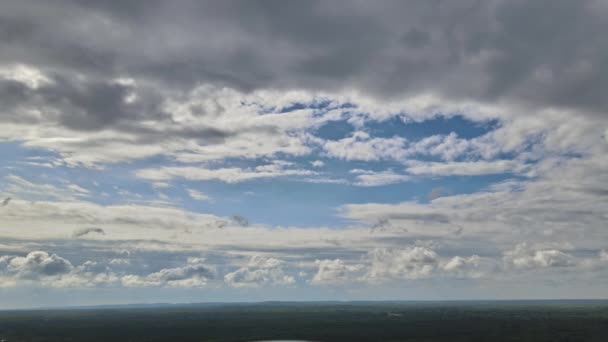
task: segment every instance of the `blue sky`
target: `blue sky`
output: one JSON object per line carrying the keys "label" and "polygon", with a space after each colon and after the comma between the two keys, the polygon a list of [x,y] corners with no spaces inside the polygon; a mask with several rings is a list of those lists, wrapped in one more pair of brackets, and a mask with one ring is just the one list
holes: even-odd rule
{"label": "blue sky", "polygon": [[[0,22],[10,28],[0,41],[0,308],[150,302],[293,300],[578,298],[605,298],[608,275],[608,237],[605,226],[608,203],[608,123],[604,96],[607,52],[601,38],[606,30],[606,6],[591,1],[566,4],[501,1],[467,6],[468,17],[463,21],[461,3],[339,3],[335,2],[278,4],[251,2],[249,7],[186,1],[171,8],[156,4],[135,4],[127,9],[121,5],[0,3]],[[537,17],[557,18],[538,25]]]}
{"label": "blue sky", "polygon": [[[405,175],[403,162],[394,160],[367,161],[338,159],[325,156],[322,151],[303,156],[284,155],[273,158],[231,159],[214,162],[213,168],[231,167],[252,168],[267,164],[273,160],[285,161],[306,169],[313,169],[320,174],[313,177],[278,177],[274,179],[256,179],[244,182],[228,183],[219,180],[195,181],[184,179],[173,179],[166,187],[158,188],[153,183],[139,178],[134,174],[137,170],[162,165],[183,165],[161,156],[104,165],[102,169],[73,167],[59,163],[51,167],[42,164],[62,159],[52,151],[24,146],[21,141],[0,143],[0,147],[5,158],[1,162],[2,176],[17,174],[23,178],[36,183],[44,183],[59,187],[68,182],[87,190],[86,200],[102,205],[162,201],[167,201],[193,212],[208,213],[220,216],[243,215],[253,223],[283,226],[346,226],[350,222],[336,215],[336,208],[343,204],[372,202],[395,203],[406,201],[428,202],[433,189],[445,195],[465,194],[483,190],[492,184],[511,179],[521,178],[517,174],[506,172],[468,176],[417,176],[407,180],[372,186],[356,186],[356,176],[351,171],[356,169],[376,172],[391,171]],[[490,132],[497,127],[497,121],[475,122],[457,115],[446,117],[438,117],[420,122],[409,121],[404,117],[397,117],[381,122],[374,121],[362,128],[355,127],[346,120],[330,121],[311,131],[316,137],[334,141],[347,138],[357,131],[365,131],[379,138],[401,137],[414,144],[430,136],[455,134],[464,139],[474,139]],[[320,116],[324,111],[312,103],[308,106],[302,104],[280,111],[287,116],[291,109],[316,108]],[[417,160],[440,161],[437,157],[421,154],[415,156]],[[52,194],[34,194],[28,200],[50,199]],[[208,197],[204,200],[193,198],[188,190],[194,190]],[[316,178],[334,179],[341,182],[329,183],[315,183]],[[313,167],[314,160],[322,162],[323,166]]]}

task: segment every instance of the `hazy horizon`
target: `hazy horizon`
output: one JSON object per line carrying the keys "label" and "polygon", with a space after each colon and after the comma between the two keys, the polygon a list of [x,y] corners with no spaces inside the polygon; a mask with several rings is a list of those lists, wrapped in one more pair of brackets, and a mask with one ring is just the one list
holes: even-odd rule
{"label": "hazy horizon", "polygon": [[563,1],[296,1],[65,1],[2,1],[0,11],[0,308],[106,305],[115,303],[406,300],[470,300],[608,298],[608,43],[608,3],[603,0]]}

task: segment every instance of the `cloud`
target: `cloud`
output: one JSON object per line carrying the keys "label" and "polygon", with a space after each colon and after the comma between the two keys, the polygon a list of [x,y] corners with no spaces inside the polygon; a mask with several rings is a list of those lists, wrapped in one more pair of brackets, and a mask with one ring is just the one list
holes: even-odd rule
{"label": "cloud", "polygon": [[332,260],[328,259],[323,260],[316,260],[315,263],[318,268],[317,272],[311,280],[311,284],[320,285],[333,285],[343,283],[349,283],[353,281],[353,277],[355,273],[363,269],[363,265],[348,265],[343,260],[337,259]]}
{"label": "cloud", "polygon": [[287,275],[284,270],[284,262],[274,258],[266,258],[258,255],[254,255],[250,259],[247,265],[232,272],[228,273],[224,276],[224,280],[229,286],[236,287],[256,287],[268,285],[274,286],[279,285],[291,285],[295,283],[295,279],[292,275]]}
{"label": "cloud", "polygon": [[6,198],[2,201],[1,205],[4,206],[8,205],[11,200],[11,199],[12,198],[8,197]]}
{"label": "cloud", "polygon": [[249,221],[246,217],[239,215],[232,215],[230,218],[231,221],[235,223],[239,226],[243,227],[247,227],[249,225]]}
{"label": "cloud", "polygon": [[[605,27],[606,6],[596,1],[572,2],[566,1],[552,2],[502,1],[480,4],[469,2],[454,4],[385,2],[379,7],[361,3],[343,4],[308,4],[283,6],[279,4],[255,2],[244,7],[231,2],[219,5],[188,1],[168,10],[160,5],[132,5],[128,11],[124,5],[75,4],[23,9],[23,6],[3,6],[2,11],[10,20],[4,20],[5,62],[26,61],[59,70],[72,70],[91,75],[112,75],[126,69],[135,78],[144,78],[184,88],[198,82],[222,84],[245,90],[268,88],[341,89],[347,81],[351,88],[385,97],[400,96],[424,89],[455,98],[469,97],[485,101],[512,101],[535,105],[553,105],[600,111],[607,104],[600,94],[589,90],[606,88],[603,82],[605,49],[598,37]],[[544,16],[557,19],[539,26],[537,19]],[[462,10],[475,7],[465,20],[461,19]],[[159,24],[157,17],[173,18]],[[159,38],[152,43],[146,38],[151,35]],[[576,28],[567,31],[560,23]],[[80,22],[91,23],[84,28]]]}
{"label": "cloud", "polygon": [[323,161],[319,160],[313,160],[315,161],[311,161],[310,163],[313,167],[318,168],[322,167],[326,164]]}
{"label": "cloud", "polygon": [[215,271],[207,266],[202,259],[196,258],[190,258],[185,266],[161,269],[160,271],[149,274],[145,276],[139,276],[129,275],[122,277],[122,285],[130,287],[151,286],[187,287],[185,288],[206,286],[208,282],[215,278]]}
{"label": "cloud", "polygon": [[385,218],[379,218],[371,227],[371,231],[382,230],[392,227],[390,220]]}
{"label": "cloud", "polygon": [[327,156],[340,159],[349,160],[369,161],[388,160],[400,160],[404,158],[406,154],[405,148],[407,140],[401,137],[396,136],[391,138],[372,138],[368,133],[359,131],[354,133],[349,137],[334,141],[324,141],[323,148]]}
{"label": "cloud", "polygon": [[408,162],[407,172],[414,175],[449,176],[455,175],[460,176],[470,176],[490,174],[497,174],[510,173],[521,174],[530,167],[515,160],[497,160],[495,161],[455,162],[440,163],[438,162],[420,162],[414,161]]}
{"label": "cloud", "polygon": [[504,260],[508,265],[518,269],[548,268],[557,267],[566,267],[575,266],[576,264],[575,258],[571,255],[556,249],[535,249],[525,243],[520,243],[513,250],[505,252]]}
{"label": "cloud", "polygon": [[[10,174],[3,177],[7,183],[6,190],[20,197],[35,199],[75,200],[88,195],[88,190],[85,189],[73,183],[69,183],[58,186],[50,184],[40,184],[32,182],[22,177],[12,174]],[[11,201],[5,199],[7,205]]]}
{"label": "cloud", "polygon": [[81,237],[90,233],[95,233],[103,235],[105,235],[105,231],[101,228],[95,227],[92,227],[88,228],[84,228],[77,230],[73,232],[72,236],[76,238]]}
{"label": "cloud", "polygon": [[608,261],[608,251],[606,250],[601,250],[599,254],[599,256],[600,260],[604,261]]}
{"label": "cloud", "polygon": [[468,278],[473,278],[475,279],[487,277],[494,273],[499,271],[499,266],[497,262],[490,258],[484,258],[477,255],[473,255],[468,257],[456,256],[453,257],[441,265],[441,269],[447,277]]}
{"label": "cloud", "polygon": [[359,186],[368,187],[381,186],[399,183],[409,181],[410,177],[406,175],[398,174],[391,170],[382,171],[378,172],[365,170],[361,170],[355,169],[350,172],[357,174],[356,179],[355,185]]}
{"label": "cloud", "polygon": [[[70,2],[32,6],[21,2],[0,4],[0,140],[46,157],[5,166],[16,170],[3,179],[3,194],[0,250],[23,256],[33,250],[49,250],[70,257],[72,267],[54,275],[29,277],[46,286],[124,286],[205,286],[217,279],[204,271],[231,269],[233,284],[286,284],[295,265],[317,265],[319,279],[341,279],[350,266],[363,265],[359,272],[373,279],[491,278],[494,263],[502,263],[505,280],[522,269],[556,273],[579,264],[581,251],[605,250],[608,183],[606,99],[608,50],[603,42],[608,8],[602,1],[506,1],[339,3],[232,2],[208,3],[187,0],[171,7],[161,4]],[[123,169],[158,187],[193,187],[191,181],[224,182],[218,186],[242,187],[244,182],[276,180],[377,187],[411,180],[451,182],[453,176],[479,176],[451,189],[453,193],[432,190],[428,200],[395,202],[395,197],[372,196],[369,204],[356,197],[344,204],[344,193],[328,194],[339,216],[316,226],[300,227],[297,218],[278,227],[259,222],[243,230],[249,221],[174,208],[175,203],[116,202],[129,198],[98,197],[98,190],[83,184],[55,182],[62,175],[78,181],[84,166],[99,178]],[[234,271],[232,258],[267,254],[284,261],[279,268],[247,263]],[[125,248],[136,256],[128,271],[100,260],[100,253],[114,259]],[[112,233],[112,239],[69,239],[83,228],[100,226]],[[173,263],[173,259],[208,252],[208,262]],[[325,135],[328,123],[347,124],[347,130]],[[467,185],[514,177],[479,190]],[[5,274],[6,284],[25,281],[14,272]],[[61,264],[60,257],[46,251],[49,264]],[[416,240],[437,241],[437,245],[411,246]],[[193,199],[206,200],[207,193],[188,191]],[[350,169],[382,170],[345,174]],[[350,189],[348,195],[376,189]],[[551,245],[566,240],[571,246]],[[408,130],[420,123],[425,129]]]}
{"label": "cloud", "polygon": [[470,140],[460,139],[456,133],[453,132],[448,135],[443,136],[441,135],[435,135],[424,138],[408,146],[408,153],[413,155],[417,154],[433,156],[437,156],[444,160],[452,161],[468,152],[470,152],[472,148],[472,141]]}
{"label": "cloud", "polygon": [[193,167],[162,167],[158,169],[144,169],[136,171],[136,175],[141,178],[157,181],[167,180],[178,177],[187,179],[200,181],[217,180],[229,183],[237,183],[255,179],[291,176],[309,176],[317,173],[309,170],[295,169],[286,169],[284,166],[275,164],[268,164],[251,169],[231,168],[213,169],[209,169]]}
{"label": "cloud", "polygon": [[199,191],[192,189],[187,189],[188,195],[192,198],[196,200],[203,201],[211,201],[212,199],[207,195]]}
{"label": "cloud", "polygon": [[420,246],[415,246],[404,249],[387,249],[383,248],[375,249],[370,252],[371,265],[369,271],[365,277],[371,281],[380,281],[393,278],[417,279],[430,277],[432,273],[439,264],[439,257],[436,252],[428,248]]}
{"label": "cloud", "polygon": [[37,279],[41,277],[54,276],[69,273],[73,268],[72,264],[67,260],[54,254],[50,254],[43,251],[35,251],[27,254],[26,256],[22,257],[14,256],[16,257],[4,256],[0,258],[0,270],[9,275],[15,276],[16,278],[31,279]]}

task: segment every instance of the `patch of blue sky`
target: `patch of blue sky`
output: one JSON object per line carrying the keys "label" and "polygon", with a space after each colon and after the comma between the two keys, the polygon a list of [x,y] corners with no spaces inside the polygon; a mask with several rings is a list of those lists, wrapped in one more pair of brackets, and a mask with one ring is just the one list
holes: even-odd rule
{"label": "patch of blue sky", "polygon": [[[74,184],[89,191],[87,196],[82,195],[81,199],[104,205],[122,203],[126,201],[153,199],[158,195],[150,186],[150,182],[136,178],[133,173],[136,169],[161,164],[167,160],[162,157],[156,157],[129,163],[105,164],[103,169],[72,167],[59,163],[50,168],[41,165],[54,160],[59,156],[55,153],[44,149],[28,148],[17,142],[2,142],[0,146],[0,153],[3,157],[0,161],[0,176],[3,180],[1,184],[4,191],[8,186],[7,181],[3,178],[9,175],[14,175],[34,184],[46,184],[54,186],[60,189],[66,189],[68,185]],[[34,196],[31,192],[26,194],[32,200],[43,200],[52,198],[54,194],[39,194]]]}
{"label": "patch of blue sky", "polygon": [[48,150],[38,148],[24,147],[21,141],[0,141],[0,154],[3,158],[0,158],[0,167],[14,166],[15,163],[19,162],[19,163],[32,161],[33,162],[44,160],[50,160],[58,156],[57,154]]}
{"label": "patch of blue sky", "polygon": [[295,102],[283,108],[278,112],[285,113],[298,110],[305,109],[313,109],[320,113],[322,113],[332,109],[339,109],[356,108],[355,104],[347,103],[340,103],[324,98],[319,98],[307,103]]}
{"label": "patch of blue sky", "polygon": [[399,117],[394,117],[385,121],[379,122],[375,121],[369,122],[366,126],[367,131],[373,136],[378,137],[387,137],[398,136],[403,137],[411,141],[416,141],[432,135],[447,135],[453,132],[463,139],[470,139],[481,136],[497,128],[499,124],[499,121],[477,122],[471,121],[460,115],[448,116],[440,116],[427,120],[419,122],[413,121],[406,121]]}
{"label": "patch of blue sky", "polygon": [[318,137],[327,140],[339,140],[348,137],[357,130],[349,123],[345,120],[340,120],[338,121],[329,121],[315,130],[314,134]]}
{"label": "patch of blue sky", "polygon": [[[297,181],[290,177],[285,178],[257,179],[239,183],[227,184],[217,181],[195,182],[181,181],[179,187],[183,189],[193,189],[204,193],[212,198],[212,202],[186,199],[182,204],[183,208],[197,212],[211,213],[221,216],[228,216],[236,214],[244,216],[252,223],[257,223],[286,226],[301,226],[340,225],[344,223],[342,219],[335,216],[335,207],[348,202],[352,187],[348,187],[338,184],[321,184]],[[188,196],[184,192],[183,196]]]}
{"label": "patch of blue sky", "polygon": [[[499,122],[495,120],[484,122],[477,122],[471,121],[459,115],[447,117],[441,116],[435,118],[419,122],[413,121],[405,121],[400,117],[396,117],[383,121],[368,121],[363,129],[373,137],[388,138],[396,136],[405,138],[409,141],[417,141],[433,135],[447,135],[453,132],[463,139],[470,139],[481,136],[499,127]],[[337,121],[329,121],[322,126],[316,129],[315,133],[318,137],[329,140],[337,140],[345,138],[354,133],[357,129],[346,120],[341,120]]]}
{"label": "patch of blue sky", "polygon": [[[483,190],[494,184],[513,179],[513,174],[502,174],[474,176],[414,177],[409,181],[381,186],[369,187],[328,183],[312,183],[303,181],[301,177],[284,177],[268,179],[259,179],[238,183],[228,184],[218,181],[197,181],[175,180],[173,188],[164,191],[170,198],[182,200],[181,207],[196,212],[216,214],[220,216],[241,215],[246,217],[253,223],[258,223],[283,226],[333,226],[340,227],[350,224],[347,220],[336,216],[336,208],[347,203],[397,203],[405,201],[414,201],[425,203],[430,200],[429,194],[436,188],[441,188],[444,195],[468,194]],[[186,189],[199,191],[210,197],[213,201],[197,201],[189,198]],[[354,183],[354,175],[349,175],[350,180]]]}
{"label": "patch of blue sky", "polygon": [[[349,172],[355,168],[379,172],[389,170],[403,174],[405,166],[401,162],[389,161],[370,162],[356,161],[347,161],[322,157],[317,154],[301,157],[276,156],[294,163],[290,168],[307,169],[319,172],[319,176],[291,176],[255,179],[237,183],[226,183],[218,180],[202,181],[190,181],[180,178],[168,180],[169,187],[155,188],[151,181],[138,178],[134,171],[145,168],[156,168],[161,165],[172,166],[180,165],[165,157],[154,157],[126,163],[107,164],[103,169],[74,168],[60,165],[52,168],[17,163],[31,157],[56,158],[54,153],[43,150],[26,148],[17,143],[2,143],[0,149],[4,152],[3,165],[14,165],[14,169],[0,169],[4,175],[15,174],[31,182],[66,187],[68,181],[88,190],[89,194],[84,200],[104,205],[167,201],[187,210],[224,216],[238,214],[246,217],[253,223],[286,226],[343,226],[350,223],[336,215],[336,208],[347,203],[396,203],[406,201],[429,201],[428,195],[434,188],[441,188],[449,195],[471,193],[485,189],[491,185],[513,178],[511,174],[435,177],[415,176],[409,181],[381,186],[369,187],[355,186],[357,175]],[[232,159],[206,165],[213,168],[234,167],[253,169],[257,166],[271,163],[271,157],[250,160]],[[346,179],[350,184],[313,183],[304,180],[315,178]],[[199,191],[209,197],[211,201],[197,200],[189,196],[188,189]],[[320,158],[326,165],[314,169],[309,163]]]}

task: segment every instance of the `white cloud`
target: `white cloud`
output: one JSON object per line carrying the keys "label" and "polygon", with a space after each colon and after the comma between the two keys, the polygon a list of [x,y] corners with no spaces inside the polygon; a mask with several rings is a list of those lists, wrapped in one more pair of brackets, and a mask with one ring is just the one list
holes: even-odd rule
{"label": "white cloud", "polygon": [[365,132],[360,131],[354,133],[349,137],[334,141],[329,140],[323,143],[323,148],[327,156],[347,160],[373,161],[382,160],[400,160],[404,158],[406,154],[405,148],[407,140],[401,137],[383,138],[374,138]]}
{"label": "white cloud", "polygon": [[504,260],[506,264],[517,269],[548,268],[551,267],[563,267],[574,266],[576,263],[575,258],[571,255],[556,249],[535,249],[525,243],[520,243],[513,250],[505,252]]}
{"label": "white cloud", "polygon": [[315,161],[311,161],[310,164],[314,167],[319,168],[324,166],[326,164],[323,161],[319,160],[313,160]]}
{"label": "white cloud", "polygon": [[370,187],[387,185],[409,181],[410,177],[406,175],[398,174],[391,170],[387,170],[378,172],[373,171],[359,170],[356,169],[351,171],[351,173],[357,173],[356,180],[354,185],[366,187]]}
{"label": "white cloud", "polygon": [[454,256],[442,265],[441,268],[447,277],[454,276],[460,278],[481,278],[489,276],[492,273],[498,271],[498,265],[495,260],[488,258],[483,258],[477,255],[473,255],[468,257]]}
{"label": "white cloud", "polygon": [[467,153],[471,148],[471,141],[458,138],[456,133],[453,132],[448,135],[435,135],[424,138],[408,146],[408,154],[420,154],[424,155],[437,156],[444,160],[451,161]]}
{"label": "white cloud", "polygon": [[192,189],[187,189],[187,191],[190,197],[196,200],[203,201],[211,201],[211,198],[207,195],[199,191]]}
{"label": "white cloud", "polygon": [[65,274],[70,272],[73,268],[72,264],[67,260],[54,254],[50,254],[43,251],[36,251],[28,253],[25,257],[13,256],[15,257],[7,256],[0,257],[0,272],[20,278],[29,279],[37,279],[41,277],[54,276]]}
{"label": "white cloud", "polygon": [[0,67],[0,77],[5,79],[10,80],[16,81],[25,84],[28,88],[36,89],[40,87],[41,85],[50,83],[51,81],[41,70],[30,65],[20,64],[9,66],[4,65]]}
{"label": "white cloud", "polygon": [[295,283],[295,279],[292,275],[287,275],[284,270],[284,262],[274,258],[267,258],[257,255],[251,257],[247,265],[225,275],[224,280],[229,286],[236,287],[257,287],[269,285],[273,286],[280,285],[291,285]]}
{"label": "white cloud", "polygon": [[193,258],[188,260],[187,264],[183,266],[172,268],[166,268],[156,272],[143,276],[129,275],[121,277],[122,285],[129,287],[152,286],[185,287],[185,288],[202,287],[206,285],[215,278],[215,271],[204,263],[204,259]]}
{"label": "white cloud", "polygon": [[364,277],[371,281],[381,281],[387,279],[400,279],[398,278],[412,279],[429,278],[439,263],[439,257],[436,252],[428,248],[420,246],[416,246],[403,249],[389,249],[383,248],[375,249],[370,252],[371,264],[368,274]]}
{"label": "white cloud", "polygon": [[308,176],[317,174],[313,171],[300,169],[291,169],[287,168],[283,165],[273,163],[252,168],[231,168],[209,169],[194,167],[163,167],[156,169],[144,169],[136,171],[136,175],[141,178],[157,181],[168,180],[174,178],[184,178],[190,180],[206,181],[209,180],[217,180],[229,183],[236,183],[255,179],[291,176]]}
{"label": "white cloud", "polygon": [[417,175],[446,176],[468,176],[492,174],[511,173],[520,174],[529,169],[529,166],[522,163],[516,160],[497,160],[493,161],[456,162],[447,162],[443,163],[437,162],[427,162],[409,161],[406,170],[409,174]]}
{"label": "white cloud", "polygon": [[75,184],[68,183],[64,186],[58,186],[50,184],[40,184],[34,183],[22,177],[13,174],[9,174],[3,178],[7,183],[4,190],[12,194],[31,199],[75,200],[80,197],[85,197],[89,195],[89,191]]}
{"label": "white cloud", "polygon": [[333,260],[329,259],[323,260],[316,260],[315,263],[318,268],[317,272],[311,280],[311,283],[317,285],[333,285],[342,283],[346,283],[354,281],[354,274],[362,270],[364,266],[359,264],[353,265],[348,265],[343,260],[337,259]]}

